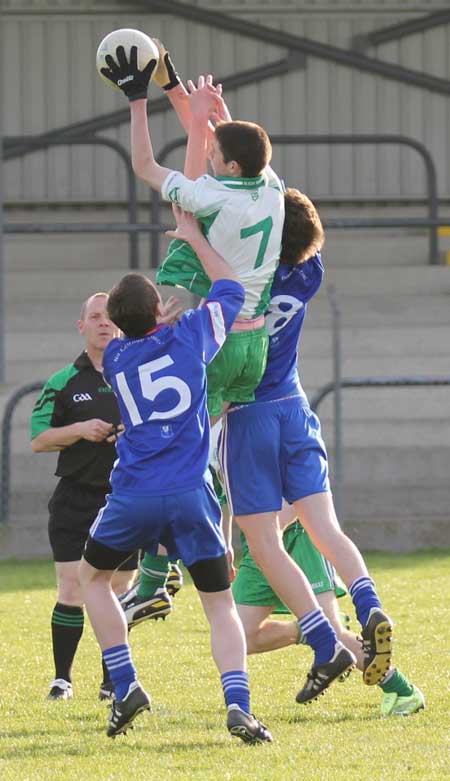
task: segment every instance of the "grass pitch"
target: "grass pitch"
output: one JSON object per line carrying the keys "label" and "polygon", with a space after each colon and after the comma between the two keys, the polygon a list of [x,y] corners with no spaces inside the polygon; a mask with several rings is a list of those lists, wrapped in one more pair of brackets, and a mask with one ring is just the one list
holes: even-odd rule
{"label": "grass pitch", "polygon": [[[87,620],[73,669],[74,701],[67,702],[44,701],[53,672],[50,633],[50,615],[55,602],[54,574],[51,562],[0,562],[0,781],[103,781],[127,779],[138,781],[206,780],[309,781],[388,781],[450,779],[450,598],[450,551],[436,551],[406,556],[372,555],[367,557],[385,606],[396,622],[394,661],[426,695],[427,709],[409,718],[379,719],[380,689],[364,686],[357,671],[344,684],[335,683],[323,698],[309,706],[300,706],[293,701],[311,661],[310,651],[302,646],[249,658],[249,668],[252,691],[252,710],[270,727],[276,743],[252,748],[227,735],[220,683],[209,654],[208,630],[192,585],[186,585],[176,598],[174,612],[165,622],[147,622],[131,632],[131,644],[140,679],[153,698],[153,712],[137,718],[134,731],[110,741],[105,734],[107,709],[97,698],[101,677],[100,654]],[[352,610],[348,598],[342,601],[343,609]]]}

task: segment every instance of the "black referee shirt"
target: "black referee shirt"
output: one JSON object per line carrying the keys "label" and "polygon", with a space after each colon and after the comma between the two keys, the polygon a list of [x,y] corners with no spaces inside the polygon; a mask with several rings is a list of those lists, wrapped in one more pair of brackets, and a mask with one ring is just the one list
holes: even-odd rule
{"label": "black referee shirt", "polygon": [[[101,419],[116,425],[120,424],[119,408],[113,391],[105,382],[101,373],[96,370],[85,351],[73,363],[66,366],[50,378],[44,387],[32,413],[31,422],[31,435],[32,439],[50,427],[55,428],[95,418]],[[60,477],[67,477],[81,483],[108,488],[110,472],[117,455],[114,443],[101,442],[97,443],[82,439],[60,451],[55,474]]]}

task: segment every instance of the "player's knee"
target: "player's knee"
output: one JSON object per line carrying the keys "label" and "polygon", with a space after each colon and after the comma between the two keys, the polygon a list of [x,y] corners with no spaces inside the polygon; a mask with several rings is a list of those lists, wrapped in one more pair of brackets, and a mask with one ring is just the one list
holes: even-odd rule
{"label": "player's knee", "polygon": [[127,571],[115,572],[112,580],[112,588],[115,594],[118,595],[122,594],[127,591],[132,587],[134,581],[135,575],[135,570]]}
{"label": "player's knee", "polygon": [[63,604],[72,605],[82,605],[83,601],[81,583],[79,579],[80,578],[70,577],[60,579],[58,586],[58,601]]}
{"label": "player's knee", "polygon": [[280,536],[274,534],[270,536],[252,539],[252,541],[248,540],[250,552],[257,565],[262,569],[271,563],[287,555],[284,550]]}
{"label": "player's knee", "polygon": [[261,642],[261,626],[248,628],[244,626],[247,648],[247,653],[248,655],[260,653],[262,649],[263,650]]}
{"label": "player's knee", "polygon": [[212,559],[200,560],[187,567],[196,588],[200,591],[206,593],[212,593],[226,591],[230,588],[230,583],[227,557],[224,555]]}

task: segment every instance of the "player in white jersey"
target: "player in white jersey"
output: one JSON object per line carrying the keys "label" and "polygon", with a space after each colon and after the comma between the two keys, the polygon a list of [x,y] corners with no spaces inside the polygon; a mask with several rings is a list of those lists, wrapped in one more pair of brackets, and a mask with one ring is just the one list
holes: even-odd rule
{"label": "player in white jersey", "polygon": [[[271,157],[271,143],[263,128],[251,122],[220,122],[209,142],[208,156],[215,176],[204,175],[194,181],[180,173],[158,165],[154,157],[147,119],[146,100],[151,67],[139,72],[133,48],[128,62],[123,47],[118,47],[115,59],[106,57],[108,67],[101,71],[126,94],[130,101],[132,159],[135,173],[154,189],[161,191],[163,198],[179,205],[204,222],[204,230],[211,245],[219,251],[227,246],[227,259],[245,290],[244,305],[230,338],[208,372],[208,408],[212,418],[220,415],[229,402],[246,402],[254,400],[254,390],[264,373],[268,344],[263,315],[272,278],[278,261],[284,217],[284,200],[281,186],[277,177],[264,173]],[[191,119],[187,149],[203,149],[206,169],[206,143],[210,117],[220,109],[221,92],[207,79],[199,81],[199,89],[193,90],[190,100]],[[159,283],[183,284],[201,295],[208,293],[210,283],[190,249],[176,243],[158,278]],[[175,276],[171,276],[170,267],[175,261]]]}
{"label": "player in white jersey", "polygon": [[[136,173],[153,187],[161,190],[164,197],[195,213],[201,219],[209,242],[220,251],[227,245],[227,258],[245,289],[244,305],[221,351],[207,368],[208,384],[208,411],[213,418],[219,416],[226,405],[233,401],[245,402],[254,400],[254,391],[263,376],[267,357],[268,341],[263,315],[279,253],[284,215],[284,203],[280,181],[266,166],[270,159],[271,147],[265,131],[252,123],[223,122],[213,133],[208,119],[212,110],[222,111],[221,91],[213,88],[211,79],[200,79],[198,91],[191,85],[192,97],[187,93],[173,67],[168,54],[159,43],[161,56],[153,78],[166,92],[189,135],[186,173],[189,179],[177,172],[162,168],[155,163],[148,128],[145,102],[150,70],[144,75],[137,69],[135,52],[128,63],[122,48],[117,50],[118,65],[111,57],[103,74],[120,86],[130,100],[133,162]],[[142,577],[139,584],[124,596],[124,606],[130,626],[145,616],[157,616],[161,603],[156,592],[163,587],[168,562],[147,553],[141,565]],[[189,243],[176,240],[170,246],[168,256],[156,275],[159,284],[181,285],[202,296],[207,295],[211,283]],[[209,133],[209,155],[216,178],[202,175],[207,169],[206,138]]]}

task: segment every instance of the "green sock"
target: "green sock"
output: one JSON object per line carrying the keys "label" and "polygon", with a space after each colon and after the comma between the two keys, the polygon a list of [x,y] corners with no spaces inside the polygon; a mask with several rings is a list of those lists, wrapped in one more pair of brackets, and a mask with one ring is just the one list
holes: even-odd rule
{"label": "green sock", "polygon": [[395,668],[389,672],[382,682],[378,684],[384,693],[396,693],[402,697],[407,697],[412,695],[414,690],[406,677],[398,670]]}
{"label": "green sock", "polygon": [[155,593],[156,589],[164,586],[169,570],[169,558],[166,556],[155,556],[146,552],[140,564],[140,570],[141,574],[138,591],[138,597],[149,598]]}

